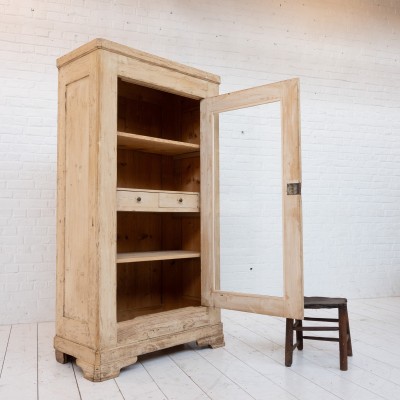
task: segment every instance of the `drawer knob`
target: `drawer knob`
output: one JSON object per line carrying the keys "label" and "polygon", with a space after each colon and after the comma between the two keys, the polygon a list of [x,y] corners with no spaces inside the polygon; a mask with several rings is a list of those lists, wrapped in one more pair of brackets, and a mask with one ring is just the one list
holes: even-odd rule
{"label": "drawer knob", "polygon": [[141,202],[142,198],[141,200],[141,197],[137,197],[137,200],[136,198],[137,202]]}
{"label": "drawer knob", "polygon": [[179,198],[178,201],[179,203],[183,203],[183,198]]}

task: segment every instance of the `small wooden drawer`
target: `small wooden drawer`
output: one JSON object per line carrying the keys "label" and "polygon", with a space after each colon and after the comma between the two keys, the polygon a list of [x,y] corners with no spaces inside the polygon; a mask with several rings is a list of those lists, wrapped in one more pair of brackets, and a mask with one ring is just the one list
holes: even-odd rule
{"label": "small wooden drawer", "polygon": [[166,192],[161,192],[159,196],[159,206],[160,208],[183,209],[186,211],[199,211],[199,194],[176,193]]}
{"label": "small wooden drawer", "polygon": [[117,192],[117,211],[135,211],[140,210],[144,211],[148,210],[151,211],[158,208],[158,192],[138,191],[131,190],[129,191],[121,190]]}
{"label": "small wooden drawer", "polygon": [[199,194],[191,192],[173,192],[165,191],[145,190],[127,189],[119,188],[117,191],[117,211],[132,211],[155,212],[199,212]]}

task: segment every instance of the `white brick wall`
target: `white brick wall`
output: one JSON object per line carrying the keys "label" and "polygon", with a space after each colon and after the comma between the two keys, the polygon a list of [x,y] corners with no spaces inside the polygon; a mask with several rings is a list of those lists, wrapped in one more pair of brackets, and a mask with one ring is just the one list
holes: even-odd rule
{"label": "white brick wall", "polygon": [[305,287],[306,293],[358,297],[400,295],[400,4],[398,0],[326,0],[279,1],[265,0],[243,2],[231,0],[210,1],[74,0],[0,0],[0,323],[52,320],[54,315],[55,265],[56,106],[57,73],[55,58],[96,37],[103,37],[222,75],[221,93],[297,76],[301,78]]}

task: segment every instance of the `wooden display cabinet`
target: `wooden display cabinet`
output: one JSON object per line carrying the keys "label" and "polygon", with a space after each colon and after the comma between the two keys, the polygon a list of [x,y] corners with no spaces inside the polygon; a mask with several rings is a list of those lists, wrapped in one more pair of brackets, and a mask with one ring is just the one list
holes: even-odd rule
{"label": "wooden display cabinet", "polygon": [[[224,346],[220,307],[300,319],[303,315],[302,244],[300,180],[300,146],[298,84],[296,79],[218,96],[220,77],[101,39],[97,39],[58,59],[59,81],[57,228],[57,315],[55,345],[57,361],[64,363],[72,355],[88,380],[100,381],[117,376],[122,367],[135,363],[139,355],[191,341],[214,347]],[[284,297],[276,297],[219,291],[218,113],[280,100],[282,107],[284,250]]]}

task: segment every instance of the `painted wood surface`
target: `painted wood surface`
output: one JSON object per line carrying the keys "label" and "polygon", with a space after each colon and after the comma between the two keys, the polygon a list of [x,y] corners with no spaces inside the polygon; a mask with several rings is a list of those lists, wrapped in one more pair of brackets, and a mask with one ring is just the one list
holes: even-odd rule
{"label": "painted wood surface", "polygon": [[[303,351],[296,354],[292,368],[284,368],[284,319],[232,311],[223,311],[223,320],[226,337],[226,347],[215,350],[197,347],[193,344],[183,345],[139,358],[138,363],[123,369],[119,377],[105,382],[92,384],[83,378],[81,370],[73,364],[61,365],[54,360],[50,341],[54,331],[54,322],[6,326],[0,326],[0,349],[6,349],[3,370],[0,376],[0,399],[32,399],[45,400],[55,393],[57,398],[90,400],[97,399],[173,399],[181,397],[181,385],[185,386],[184,392],[186,400],[196,399],[198,395],[217,400],[267,398],[272,392],[279,398],[310,400],[358,399],[363,398],[372,400],[395,399],[399,391],[400,371],[398,363],[400,339],[395,330],[399,323],[392,316],[400,306],[400,297],[375,299],[349,300],[349,312],[353,343],[354,356],[349,359],[349,371],[341,372],[338,367],[338,347],[337,343],[317,342],[306,342]],[[314,310],[314,316],[328,315],[326,311]],[[170,371],[167,379],[161,375],[166,366]]]}
{"label": "painted wood surface", "polygon": [[38,328],[36,323],[31,324],[15,325],[11,327],[10,335],[7,341],[6,352],[3,362],[0,380],[0,398],[14,400],[24,399],[29,400],[37,399],[38,384],[37,367],[38,363],[37,344],[37,330]]}

